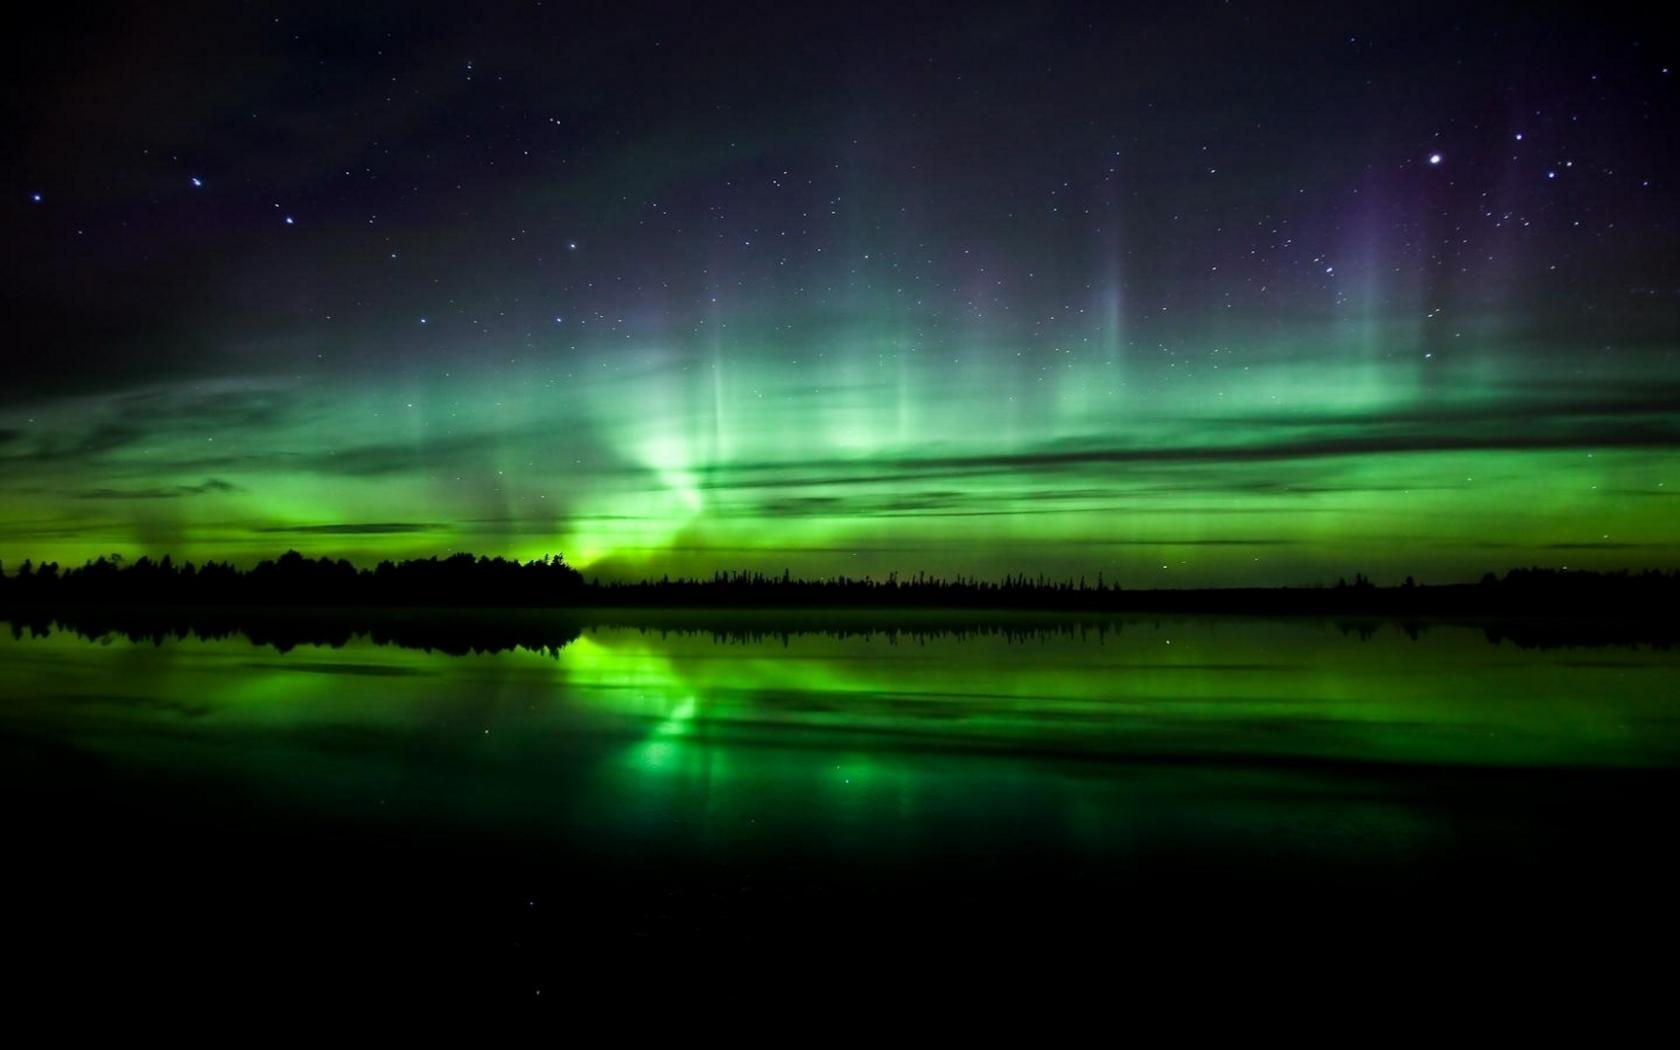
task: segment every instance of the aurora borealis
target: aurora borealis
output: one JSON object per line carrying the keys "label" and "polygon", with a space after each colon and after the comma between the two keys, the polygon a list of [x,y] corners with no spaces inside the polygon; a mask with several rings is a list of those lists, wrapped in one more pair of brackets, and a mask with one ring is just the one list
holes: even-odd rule
{"label": "aurora borealis", "polygon": [[790,5],[491,5],[487,11],[374,3],[31,13],[5,111],[7,378],[0,396],[0,556],[77,562],[109,552],[250,561],[286,548],[359,560],[463,551],[530,557],[559,552],[593,576],[708,574],[718,568],[828,573],[1084,574],[1142,586],[1311,582],[1354,572],[1448,580],[1514,565],[1680,566],[1680,299],[1672,36],[1635,17],[1514,7],[1184,4],[1167,13],[1109,5],[802,10]]}

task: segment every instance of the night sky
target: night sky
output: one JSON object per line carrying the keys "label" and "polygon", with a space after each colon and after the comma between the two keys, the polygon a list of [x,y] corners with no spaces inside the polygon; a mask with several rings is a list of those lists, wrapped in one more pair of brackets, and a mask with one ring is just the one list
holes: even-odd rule
{"label": "night sky", "polygon": [[742,567],[780,573],[1099,573],[1128,586],[1311,582],[1354,573],[1442,581],[1523,565],[1680,566],[1680,128],[1674,32],[1613,5],[1340,4],[956,5],[548,3],[43,5],[11,24],[3,114],[4,382],[0,384],[0,558],[75,561],[110,552],[249,561],[290,548],[359,560],[463,551],[528,557],[558,552],[593,575],[687,574]]}

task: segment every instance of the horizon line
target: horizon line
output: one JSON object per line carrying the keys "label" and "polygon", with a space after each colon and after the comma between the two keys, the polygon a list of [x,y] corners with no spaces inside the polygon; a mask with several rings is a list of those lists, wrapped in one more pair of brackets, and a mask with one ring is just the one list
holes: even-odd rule
{"label": "horizon line", "polygon": [[127,556],[117,552],[88,558],[78,565],[26,558],[14,563],[0,556],[0,580],[16,580],[27,565],[33,575],[51,565],[56,574],[82,573],[103,563],[122,573],[144,563],[159,567],[168,564],[175,572],[191,566],[195,572],[211,566],[245,577],[265,566],[277,566],[287,561],[337,567],[346,564],[359,575],[377,573],[380,565],[443,564],[469,558],[473,565],[558,566],[579,578],[571,585],[602,589],[717,586],[726,585],[816,587],[843,585],[898,588],[931,587],[986,589],[1173,592],[1431,588],[1476,586],[1491,577],[1497,581],[1516,573],[1542,573],[1582,577],[1667,577],[1680,575],[1680,567],[1652,565],[1604,569],[1538,565],[1512,565],[1501,570],[1487,569],[1473,578],[1423,582],[1410,572],[1394,583],[1376,583],[1361,571],[1339,575],[1335,581],[1259,584],[1222,583],[1184,586],[1130,585],[1108,579],[1109,570],[1061,575],[1025,571],[985,577],[968,574],[937,575],[926,571],[874,573],[793,576],[789,567],[778,573],[754,569],[715,569],[710,576],[673,576],[669,574],[619,579],[588,576],[557,552],[524,559],[463,551],[398,558],[384,557],[370,565],[348,557],[311,556],[291,548],[243,566],[229,560],[176,558],[172,554]]}

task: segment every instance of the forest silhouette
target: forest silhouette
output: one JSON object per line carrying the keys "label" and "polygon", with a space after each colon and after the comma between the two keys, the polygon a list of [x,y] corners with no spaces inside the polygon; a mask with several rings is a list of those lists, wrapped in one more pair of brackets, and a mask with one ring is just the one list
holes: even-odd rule
{"label": "forest silhouette", "polygon": [[10,620],[14,634],[47,632],[56,626],[94,638],[125,635],[135,641],[240,636],[284,650],[300,644],[340,646],[356,638],[443,653],[496,652],[516,647],[555,655],[587,625],[628,625],[663,631],[705,631],[724,641],[760,641],[809,632],[908,639],[969,633],[1027,637],[1050,632],[1108,632],[1118,615],[1213,614],[1318,616],[1336,621],[1346,633],[1368,636],[1386,619],[1415,637],[1431,623],[1473,619],[1495,643],[1506,639],[1522,646],[1633,644],[1668,645],[1680,638],[1680,571],[1594,572],[1520,568],[1470,584],[1377,586],[1361,574],[1330,586],[1277,588],[1133,589],[1085,579],[1053,580],[1016,575],[995,581],[927,576],[796,578],[788,574],[720,573],[709,579],[662,579],[628,583],[590,581],[558,556],[524,562],[462,554],[357,567],[347,560],[311,559],[293,551],[245,569],[221,562],[101,558],[71,569],[25,562],[12,574],[0,567],[0,619]]}
{"label": "forest silhouette", "polygon": [[468,554],[380,563],[361,569],[346,559],[312,558],[292,550],[244,570],[227,562],[178,563],[171,559],[101,557],[74,568],[25,561],[12,573],[0,562],[0,605],[282,606],[448,608],[948,608],[1342,614],[1501,615],[1637,618],[1673,618],[1680,594],[1680,571],[1598,572],[1533,567],[1486,574],[1476,583],[1377,585],[1361,573],[1330,585],[1296,587],[1128,588],[1097,579],[1012,575],[996,580],[928,575],[800,578],[748,572],[719,572],[709,578],[664,578],[631,582],[589,580],[557,555],[523,562]]}

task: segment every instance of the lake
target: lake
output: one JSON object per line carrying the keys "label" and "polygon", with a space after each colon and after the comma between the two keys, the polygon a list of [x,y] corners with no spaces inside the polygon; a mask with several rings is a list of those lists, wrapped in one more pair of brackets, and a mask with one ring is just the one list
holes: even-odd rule
{"label": "lake", "polygon": [[614,612],[597,614],[297,615],[283,621],[225,613],[24,617],[0,632],[0,738],[7,798],[12,946],[42,960],[42,977],[144,984],[160,952],[200,978],[279,970],[475,998],[551,996],[579,960],[760,947],[820,954],[904,946],[1052,947],[1106,937],[1181,947],[1249,935],[1347,939],[1399,953],[1467,924],[1504,943],[1613,945],[1633,927],[1643,936],[1674,932],[1672,806],[1680,752],[1680,649],[1574,643],[1555,631],[1462,624],[936,613]]}

